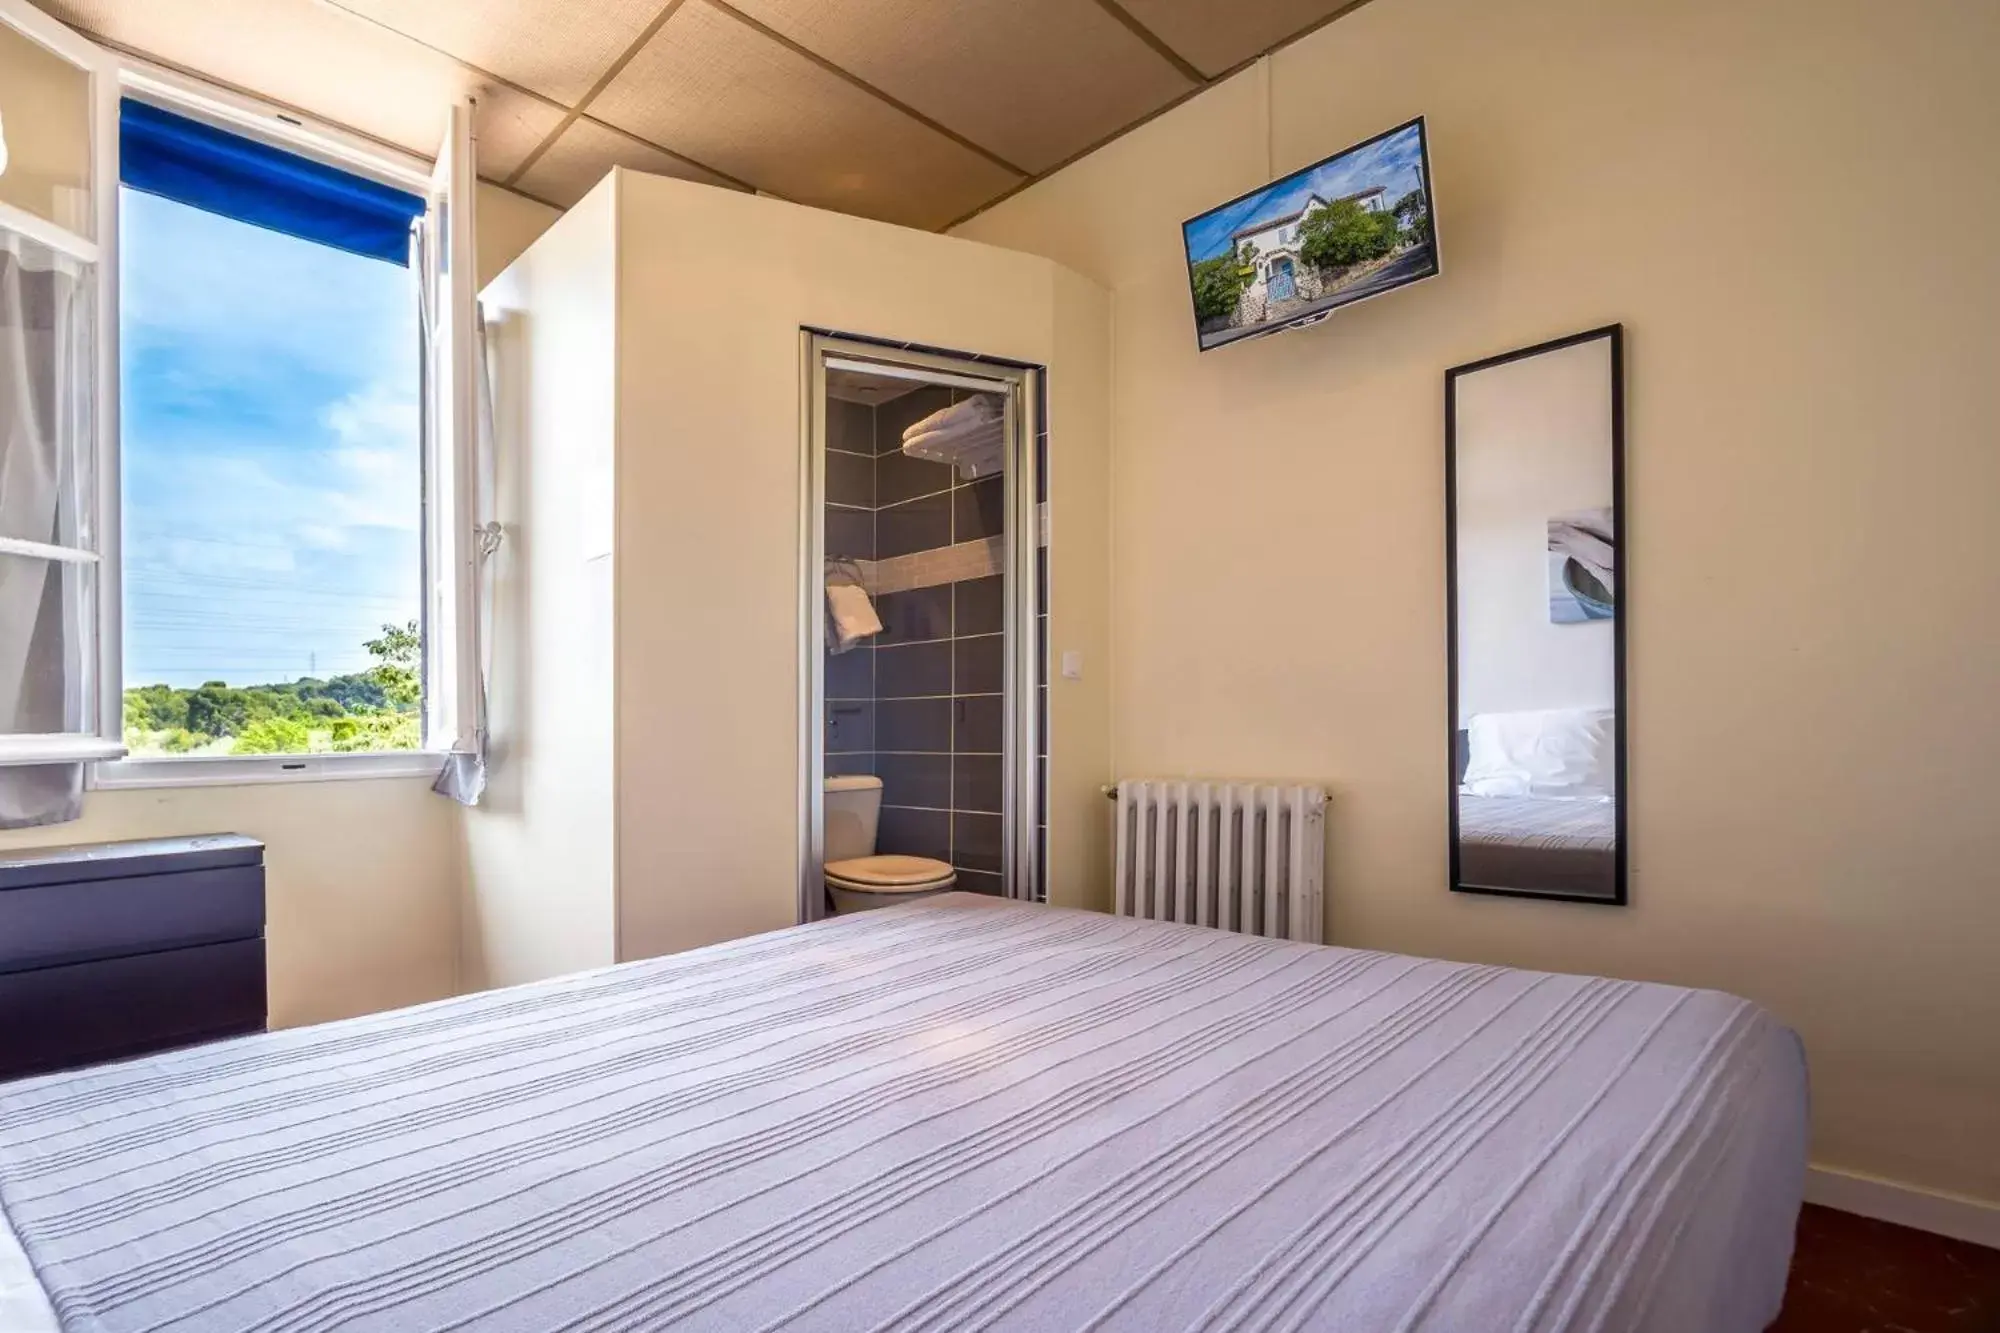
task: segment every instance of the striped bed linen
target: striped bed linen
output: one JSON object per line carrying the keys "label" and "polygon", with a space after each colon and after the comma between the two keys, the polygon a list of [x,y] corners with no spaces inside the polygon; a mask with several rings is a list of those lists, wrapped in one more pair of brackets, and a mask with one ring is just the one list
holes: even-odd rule
{"label": "striped bed linen", "polygon": [[1610,800],[1475,795],[1461,792],[1458,798],[1458,881],[1473,886],[1612,897],[1616,883],[1616,811]]}
{"label": "striped bed linen", "polygon": [[64,1333],[345,1329],[437,1333],[459,1330],[1426,1330],[1752,1333],[1777,1313],[1804,1176],[1805,1080],[1797,1040],[1753,1004],[1717,993],[1312,946],[956,894],[573,977],[0,1087],[0,1215]]}
{"label": "striped bed linen", "polygon": [[1610,851],[1615,845],[1615,808],[1612,801],[1476,795],[1461,792],[1459,799],[1460,837],[1469,842],[1497,843],[1554,850]]}

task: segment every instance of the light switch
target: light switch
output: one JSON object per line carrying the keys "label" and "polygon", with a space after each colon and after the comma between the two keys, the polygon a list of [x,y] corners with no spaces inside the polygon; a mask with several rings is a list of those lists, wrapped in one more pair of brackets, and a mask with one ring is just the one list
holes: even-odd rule
{"label": "light switch", "polygon": [[1066,650],[1061,654],[1060,673],[1064,679],[1077,680],[1083,677],[1083,656],[1080,651]]}

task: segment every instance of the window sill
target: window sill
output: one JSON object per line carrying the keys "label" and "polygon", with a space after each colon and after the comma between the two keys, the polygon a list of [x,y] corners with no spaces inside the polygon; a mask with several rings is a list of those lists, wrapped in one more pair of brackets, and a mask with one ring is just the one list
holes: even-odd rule
{"label": "window sill", "polygon": [[90,762],[118,759],[127,752],[121,743],[85,735],[40,735],[0,736],[0,767]]}
{"label": "window sill", "polygon": [[395,752],[324,754],[292,756],[233,756],[130,759],[95,764],[88,784],[95,790],[249,785],[328,781],[434,778],[445,762],[443,753],[427,751],[399,751]]}

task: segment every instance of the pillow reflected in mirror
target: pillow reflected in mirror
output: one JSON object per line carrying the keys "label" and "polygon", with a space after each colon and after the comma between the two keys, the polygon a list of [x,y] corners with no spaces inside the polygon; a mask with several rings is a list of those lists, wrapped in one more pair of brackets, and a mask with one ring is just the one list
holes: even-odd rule
{"label": "pillow reflected in mirror", "polygon": [[1609,707],[1486,713],[1473,715],[1468,725],[1468,758],[1460,790],[1470,795],[1610,800],[1615,788],[1615,711]]}

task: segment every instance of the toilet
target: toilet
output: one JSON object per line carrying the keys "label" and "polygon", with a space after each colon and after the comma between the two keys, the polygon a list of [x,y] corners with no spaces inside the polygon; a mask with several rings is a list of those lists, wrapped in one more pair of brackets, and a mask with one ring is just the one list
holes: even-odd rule
{"label": "toilet", "polygon": [[956,871],[946,862],[926,857],[874,854],[883,787],[881,778],[867,775],[827,777],[824,782],[825,882],[837,914],[845,914],[908,902],[949,891],[955,883]]}

